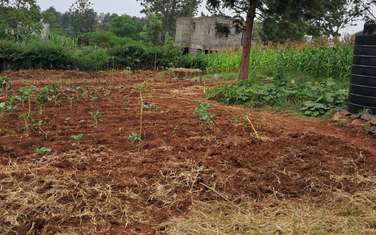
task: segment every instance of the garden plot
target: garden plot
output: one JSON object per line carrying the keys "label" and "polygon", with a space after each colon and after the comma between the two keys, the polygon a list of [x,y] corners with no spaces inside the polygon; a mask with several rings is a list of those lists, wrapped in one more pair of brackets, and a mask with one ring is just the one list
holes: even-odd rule
{"label": "garden plot", "polygon": [[0,234],[52,234],[56,233],[75,234],[151,234],[155,233],[190,234],[303,233],[310,231],[325,233],[376,233],[375,196],[376,139],[366,134],[362,128],[351,126],[339,128],[326,121],[304,118],[285,113],[248,109],[236,106],[226,106],[206,99],[204,90],[223,82],[209,81],[204,84],[188,80],[177,81],[166,75],[152,72],[118,73],[81,73],[57,71],[22,71],[1,74],[11,78],[1,115],[0,138]]}

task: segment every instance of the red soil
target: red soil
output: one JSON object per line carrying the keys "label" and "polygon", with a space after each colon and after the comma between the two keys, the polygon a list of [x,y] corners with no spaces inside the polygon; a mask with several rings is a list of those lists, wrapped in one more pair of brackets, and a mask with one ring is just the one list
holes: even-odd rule
{"label": "red soil", "polygon": [[[213,188],[236,202],[241,197],[246,196],[259,200],[274,194],[283,198],[298,198],[304,195],[321,196],[325,190],[333,188],[353,192],[368,185],[357,185],[346,177],[336,178],[336,176],[348,176],[359,174],[368,177],[375,176],[376,160],[376,138],[368,135],[359,127],[336,127],[328,121],[303,118],[289,113],[250,110],[242,107],[227,106],[207,100],[203,93],[204,87],[202,83],[177,80],[151,72],[138,72],[133,74],[105,73],[92,74],[72,72],[46,71],[22,71],[3,74],[13,78],[13,90],[26,85],[41,86],[55,82],[63,92],[57,104],[52,103],[47,105],[43,114],[38,114],[38,105],[33,105],[33,120],[45,120],[44,130],[47,134],[47,139],[38,130],[26,136],[18,116],[27,109],[18,105],[14,112],[5,114],[0,127],[0,167],[13,162],[25,164],[35,159],[35,148],[42,146],[52,149],[54,156],[73,150],[81,149],[81,153],[91,154],[104,152],[107,157],[92,158],[78,166],[71,158],[54,159],[54,166],[66,172],[74,172],[77,178],[92,184],[107,184],[128,189],[140,196],[124,199],[134,213],[142,213],[145,221],[134,221],[124,230],[118,229],[123,233],[153,233],[160,229],[159,225],[170,217],[187,213],[193,200],[209,200],[221,198],[219,194],[213,193]],[[135,86],[145,81],[146,85],[144,92],[145,101],[156,104],[156,111],[145,111],[143,141],[138,147],[128,141],[128,135],[132,132],[137,132],[139,127],[139,94]],[[215,125],[201,124],[193,112],[199,101],[210,102],[210,110],[215,116]],[[186,175],[197,175],[192,184],[171,187],[167,198],[155,196],[160,185],[166,187],[177,180],[187,182]],[[267,138],[263,141],[255,140],[250,124],[243,118],[245,113],[250,113],[250,117],[260,135]],[[88,112],[98,110],[103,114],[98,127],[94,127]],[[81,98],[76,90],[77,86],[89,88],[90,97]],[[71,135],[84,134],[81,146],[74,144]],[[71,108],[66,96],[76,96]],[[218,82],[207,82],[206,86],[215,86]],[[89,150],[90,146],[100,146],[98,150]]]}

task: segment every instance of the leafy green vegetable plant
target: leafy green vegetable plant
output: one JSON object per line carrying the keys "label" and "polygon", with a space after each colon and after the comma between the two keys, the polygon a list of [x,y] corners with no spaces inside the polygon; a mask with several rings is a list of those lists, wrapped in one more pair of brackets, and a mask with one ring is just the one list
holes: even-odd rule
{"label": "leafy green vegetable plant", "polygon": [[212,123],[213,121],[214,115],[212,113],[208,112],[208,110],[210,106],[208,103],[204,102],[200,102],[194,111],[200,121],[206,123]]}
{"label": "leafy green vegetable plant", "polygon": [[44,122],[43,120],[38,120],[32,123],[32,129],[38,131],[40,131],[44,136],[46,140],[48,137],[47,133],[43,130]]}
{"label": "leafy green vegetable plant", "polygon": [[29,86],[27,87],[23,87],[20,89],[21,95],[22,93],[22,98],[20,99],[25,100],[29,101],[28,102],[28,113],[30,117],[31,115],[31,99],[33,92],[35,89],[35,87],[33,86]]}
{"label": "leafy green vegetable plant", "polygon": [[28,132],[29,132],[29,125],[30,117],[29,113],[21,113],[19,116],[19,117],[24,123],[25,131]]}
{"label": "leafy green vegetable plant", "polygon": [[8,95],[8,90],[9,90],[11,85],[10,80],[8,77],[0,76],[0,91],[4,91],[5,95],[5,99],[7,99]]}
{"label": "leafy green vegetable plant", "polygon": [[75,98],[74,96],[67,96],[67,98],[70,104],[70,107],[72,110],[73,106],[73,102]]}
{"label": "leafy green vegetable plant", "polygon": [[134,144],[136,144],[142,141],[142,140],[141,136],[137,133],[135,132],[131,132],[133,133],[129,134],[128,139],[128,141]]}
{"label": "leafy green vegetable plant", "polygon": [[155,111],[156,109],[156,105],[152,103],[145,102],[144,105],[144,109],[147,111]]}
{"label": "leafy green vegetable plant", "polygon": [[89,112],[89,114],[93,120],[95,124],[95,127],[99,126],[98,125],[98,123],[101,117],[101,114],[98,110],[94,112]]}
{"label": "leafy green vegetable plant", "polygon": [[76,142],[77,142],[79,145],[83,137],[83,134],[78,134],[76,135],[72,135],[71,138]]}
{"label": "leafy green vegetable plant", "polygon": [[36,154],[40,156],[44,156],[48,153],[51,152],[51,149],[49,149],[45,147],[37,147],[35,150]]}

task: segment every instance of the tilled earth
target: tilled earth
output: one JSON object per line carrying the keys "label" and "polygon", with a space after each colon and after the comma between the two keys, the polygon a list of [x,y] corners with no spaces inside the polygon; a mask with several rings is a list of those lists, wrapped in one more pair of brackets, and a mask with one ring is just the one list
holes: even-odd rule
{"label": "tilled earth", "polygon": [[[376,138],[366,133],[361,127],[351,126],[337,127],[328,121],[304,118],[288,113],[246,109],[242,107],[226,106],[206,99],[203,91],[222,82],[216,81],[202,83],[184,80],[173,80],[169,74],[143,71],[130,73],[115,72],[85,73],[66,71],[20,71],[1,74],[13,78],[11,94],[16,94],[20,87],[32,85],[39,87],[54,83],[59,87],[60,92],[57,100],[46,105],[41,115],[37,103],[32,104],[32,121],[44,120],[43,130],[36,130],[26,133],[23,122],[18,116],[27,110],[26,106],[18,105],[15,110],[2,116],[0,131],[0,234],[53,234],[57,233],[74,234],[144,234],[163,233],[167,230],[162,224],[173,217],[184,216],[190,211],[193,201],[225,200],[238,205],[245,197],[260,201],[270,196],[289,199],[308,196],[324,202],[326,193],[335,189],[351,193],[373,188],[376,164]],[[133,144],[127,139],[130,133],[139,131],[140,117],[140,86],[144,82],[142,95],[145,102],[155,104],[155,110],[143,112],[143,141],[139,144]],[[208,102],[215,121],[211,124],[200,123],[194,111],[199,102]],[[102,114],[97,127],[88,113],[97,110]],[[42,146],[52,151],[42,158],[35,153],[35,149]],[[75,143],[71,135],[84,134],[81,143]],[[251,126],[252,122],[258,133],[258,139]],[[66,97],[74,97],[72,104]]]}

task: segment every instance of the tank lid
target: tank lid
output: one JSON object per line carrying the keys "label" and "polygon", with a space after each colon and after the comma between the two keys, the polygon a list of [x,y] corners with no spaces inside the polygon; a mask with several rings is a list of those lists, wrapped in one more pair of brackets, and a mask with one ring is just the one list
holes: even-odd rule
{"label": "tank lid", "polygon": [[370,20],[366,22],[364,26],[363,35],[376,35],[376,21],[374,20]]}

